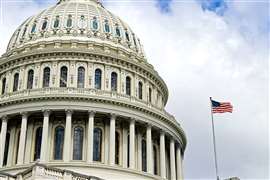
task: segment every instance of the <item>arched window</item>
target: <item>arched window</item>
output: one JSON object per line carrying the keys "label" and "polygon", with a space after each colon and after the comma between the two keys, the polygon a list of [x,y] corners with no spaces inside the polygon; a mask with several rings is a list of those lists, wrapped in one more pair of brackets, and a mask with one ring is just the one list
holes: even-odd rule
{"label": "arched window", "polygon": [[96,17],[94,17],[92,21],[92,26],[93,30],[98,30],[98,22]]}
{"label": "arched window", "polygon": [[63,152],[64,138],[64,128],[61,126],[59,126],[55,128],[54,143],[54,160],[62,160],[63,156]]}
{"label": "arched window", "polygon": [[142,82],[139,82],[138,87],[138,93],[139,99],[142,99],[143,97],[143,86]]}
{"label": "arched window", "polygon": [[98,161],[101,162],[101,158],[102,142],[102,130],[99,128],[94,128],[94,135],[93,150],[93,159],[94,161]]}
{"label": "arched window", "polygon": [[115,30],[116,32],[117,37],[121,37],[121,32],[119,27],[117,26]]}
{"label": "arched window", "polygon": [[26,25],[23,31],[22,36],[23,37],[24,37],[27,31],[27,29],[28,25]]}
{"label": "arched window", "polygon": [[13,92],[16,92],[18,90],[19,80],[19,73],[17,73],[14,75],[13,88]]}
{"label": "arched window", "polygon": [[142,169],[145,173],[147,170],[147,161],[146,146],[146,142],[143,138],[142,143],[142,150],[141,148],[142,154]]}
{"label": "arched window", "polygon": [[158,165],[157,167],[158,163],[157,158],[158,158],[157,153],[157,149],[154,145],[153,147],[153,151],[154,165],[154,174],[157,175],[158,173]]}
{"label": "arched window", "polygon": [[34,22],[34,24],[32,26],[31,33],[35,33],[36,31],[36,25],[37,27],[36,22]]}
{"label": "arched window", "polygon": [[47,27],[48,22],[47,19],[45,19],[42,25],[42,28],[40,28],[44,31]]}
{"label": "arched window", "polygon": [[149,101],[151,104],[152,100],[152,90],[153,89],[149,88]]}
{"label": "arched window", "polygon": [[66,66],[62,66],[64,67],[61,67],[60,74],[60,87],[67,87],[67,80],[68,68]]}
{"label": "arched window", "polygon": [[137,46],[137,44],[136,39],[134,33],[133,36],[133,41],[136,48]]}
{"label": "arched window", "polygon": [[2,90],[1,94],[3,95],[5,93],[6,85],[6,79],[5,77],[2,81]]}
{"label": "arched window", "polygon": [[73,16],[69,15],[67,21],[67,25],[66,23],[67,28],[71,28],[72,26],[72,17]]}
{"label": "arched window", "polygon": [[43,75],[43,87],[46,88],[44,87],[49,87],[50,83],[50,69],[51,68],[48,67],[44,68]]}
{"label": "arched window", "polygon": [[113,91],[117,91],[117,78],[118,80],[117,73],[116,72],[112,72],[111,75],[111,90]]}
{"label": "arched window", "polygon": [[73,143],[73,160],[82,160],[83,150],[83,144],[84,132],[83,128],[78,126],[74,128]]}
{"label": "arched window", "polygon": [[6,135],[5,147],[4,152],[3,166],[6,166],[7,165],[8,153],[10,141],[10,135],[9,131]]}
{"label": "arched window", "polygon": [[120,158],[120,136],[118,132],[115,132],[115,164],[118,164],[119,166]]}
{"label": "arched window", "polygon": [[29,70],[28,73],[27,85],[27,89],[32,89],[33,87],[34,75],[34,71],[33,70]]}
{"label": "arched window", "polygon": [[126,78],[126,95],[130,95],[129,96],[131,95],[131,79],[128,75]]}
{"label": "arched window", "polygon": [[110,32],[110,27],[108,21],[109,20],[105,20],[105,26],[104,24],[105,32],[108,33]]}
{"label": "arched window", "polygon": [[39,159],[40,159],[41,148],[42,138],[42,127],[40,127],[36,129],[35,142],[34,157],[34,161],[38,160]]}
{"label": "arched window", "polygon": [[102,75],[102,71],[100,69],[96,69],[95,72],[95,88],[97,89],[101,89],[101,85]]}
{"label": "arched window", "polygon": [[77,85],[78,88],[84,88],[85,80],[85,68],[83,67],[79,67],[78,70]]}
{"label": "arched window", "polygon": [[53,26],[55,28],[59,28],[60,23],[59,16],[56,16]]}
{"label": "arched window", "polygon": [[125,32],[126,40],[129,41],[130,41],[130,39],[128,31]]}

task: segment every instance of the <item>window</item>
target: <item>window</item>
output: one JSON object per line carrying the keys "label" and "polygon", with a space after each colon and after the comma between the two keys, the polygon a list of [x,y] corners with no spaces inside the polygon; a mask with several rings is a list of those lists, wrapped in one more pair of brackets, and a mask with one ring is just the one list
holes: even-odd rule
{"label": "window", "polygon": [[78,126],[74,128],[73,143],[73,160],[82,160],[83,148],[83,143],[84,133],[83,128]]}
{"label": "window", "polygon": [[120,158],[120,136],[118,132],[115,132],[115,164],[118,164],[119,166]]}
{"label": "window", "polygon": [[84,88],[85,80],[85,68],[83,67],[79,67],[78,70],[77,85],[78,88]]}
{"label": "window", "polygon": [[98,22],[96,17],[94,17],[92,21],[92,26],[93,30],[98,30]]}
{"label": "window", "polygon": [[73,16],[69,15],[67,21],[67,25],[66,23],[67,28],[71,28],[72,26],[72,17]]}
{"label": "window", "polygon": [[60,23],[59,16],[56,16],[53,26],[55,28],[59,28]]}
{"label": "window", "polygon": [[139,99],[142,99],[143,97],[143,86],[142,82],[139,82],[138,87],[138,93]]}
{"label": "window", "polygon": [[147,161],[146,146],[146,141],[144,140],[142,140],[142,169],[145,173],[147,170]]}
{"label": "window", "polygon": [[27,89],[32,89],[33,87],[34,73],[34,71],[33,70],[29,70],[28,73],[27,85]]}
{"label": "window", "polygon": [[101,162],[101,157],[102,141],[102,130],[99,128],[94,128],[94,135],[93,150],[93,159],[94,161],[98,161]]}
{"label": "window", "polygon": [[26,25],[23,31],[22,37],[24,37],[27,31],[27,26],[29,25]]}
{"label": "window", "polygon": [[108,21],[109,20],[105,20],[105,26],[104,24],[105,32],[108,33],[110,32],[110,27]]}
{"label": "window", "polygon": [[40,128],[37,128],[35,138],[35,144],[34,157],[34,161],[38,160],[39,159],[40,159],[41,150],[42,136],[42,127],[38,127]]}
{"label": "window", "polygon": [[117,37],[121,37],[121,32],[119,27],[117,26],[115,30],[116,32]]}
{"label": "window", "polygon": [[134,33],[133,36],[134,45],[137,47],[136,39]]}
{"label": "window", "polygon": [[47,19],[45,19],[42,25],[42,28],[40,28],[44,31],[47,27],[48,22]]}
{"label": "window", "polygon": [[64,67],[61,67],[60,74],[60,87],[67,87],[67,78],[68,70],[66,66],[62,66]]}
{"label": "window", "polygon": [[152,100],[152,90],[153,89],[149,88],[149,101],[151,104]]}
{"label": "window", "polygon": [[126,30],[125,34],[127,41],[130,41],[129,34]]}
{"label": "window", "polygon": [[154,165],[154,174],[157,175],[158,175],[158,169],[157,164],[158,166],[157,157],[158,159],[157,154],[157,149],[154,145],[153,147],[153,151]]}
{"label": "window", "polygon": [[10,135],[9,131],[6,135],[5,147],[4,152],[3,166],[6,166],[7,165],[8,153],[10,141]]}
{"label": "window", "polygon": [[118,77],[117,79],[117,73],[116,72],[112,72],[111,75],[111,90],[113,91],[117,91],[117,81]]}
{"label": "window", "polygon": [[128,75],[126,78],[126,95],[130,95],[129,96],[131,95],[131,79]]}
{"label": "window", "polygon": [[102,73],[100,69],[96,69],[95,72],[95,88],[97,89],[101,89],[101,83],[102,77]]}
{"label": "window", "polygon": [[49,87],[50,83],[50,69],[51,68],[48,67],[44,68],[43,77],[43,87],[46,88],[44,87]]}
{"label": "window", "polygon": [[64,128],[61,126],[59,126],[55,128],[54,143],[54,160],[62,160],[63,156],[63,152],[64,138]]}
{"label": "window", "polygon": [[19,80],[19,73],[17,73],[14,75],[13,88],[13,92],[16,92],[18,90]]}
{"label": "window", "polygon": [[5,93],[6,87],[6,79],[5,77],[2,81],[2,90],[1,94],[3,95]]}
{"label": "window", "polygon": [[35,21],[32,27],[31,32],[31,33],[35,33],[36,31],[36,22]]}

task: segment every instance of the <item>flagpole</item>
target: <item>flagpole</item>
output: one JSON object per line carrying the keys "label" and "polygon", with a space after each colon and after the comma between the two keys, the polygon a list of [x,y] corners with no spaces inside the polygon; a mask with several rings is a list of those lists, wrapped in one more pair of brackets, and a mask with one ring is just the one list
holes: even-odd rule
{"label": "flagpole", "polygon": [[215,132],[214,123],[213,116],[212,101],[212,97],[210,97],[211,112],[212,126],[213,141],[214,151],[215,166],[217,180],[219,180],[218,169],[217,157],[216,148]]}

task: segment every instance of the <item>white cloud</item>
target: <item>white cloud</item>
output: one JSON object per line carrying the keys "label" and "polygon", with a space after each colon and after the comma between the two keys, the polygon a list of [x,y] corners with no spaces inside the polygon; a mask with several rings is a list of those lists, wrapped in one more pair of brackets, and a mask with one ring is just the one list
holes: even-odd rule
{"label": "white cloud", "polygon": [[[187,178],[201,178],[205,179],[214,178],[214,171],[212,141],[209,108],[209,96],[213,96],[217,100],[232,101],[235,110],[233,114],[219,115],[215,116],[218,153],[221,177],[239,176],[244,179],[268,179],[268,170],[269,146],[267,137],[269,128],[268,119],[268,46],[267,42],[268,34],[264,25],[268,21],[266,4],[233,3],[228,4],[228,10],[223,18],[211,12],[203,12],[197,2],[173,1],[171,14],[161,14],[153,1],[122,1],[111,2],[105,4],[112,12],[118,15],[129,24],[138,35],[144,45],[148,60],[162,76],[168,85],[170,94],[167,110],[176,116],[183,126],[188,138],[188,145],[185,156],[185,174]],[[23,19],[38,11],[41,7],[33,3],[22,6],[19,4],[8,7],[8,11],[4,11],[5,17],[4,25],[0,28],[1,39],[0,52],[4,52],[9,38],[15,29]]]}

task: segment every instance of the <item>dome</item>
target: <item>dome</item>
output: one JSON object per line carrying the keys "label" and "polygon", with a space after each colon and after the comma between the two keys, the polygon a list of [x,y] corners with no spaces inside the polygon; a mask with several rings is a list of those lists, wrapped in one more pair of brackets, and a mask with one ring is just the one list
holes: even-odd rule
{"label": "dome", "polygon": [[116,16],[104,8],[102,4],[97,0],[60,0],[56,5],[44,10],[38,14],[27,19],[24,23],[19,26],[12,36],[7,49],[7,54],[17,49],[21,49],[28,46],[32,46],[41,42],[48,44],[56,40],[58,41],[68,41],[84,43],[89,43],[93,42],[98,43],[101,45],[105,44],[125,51],[141,58],[144,57],[143,49],[139,39],[134,33],[129,26]]}

